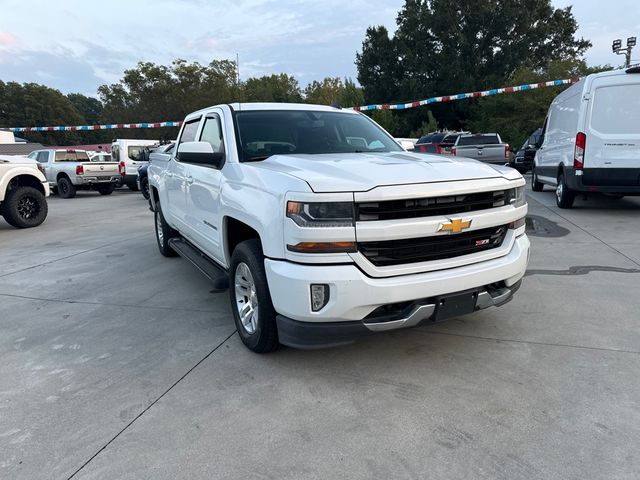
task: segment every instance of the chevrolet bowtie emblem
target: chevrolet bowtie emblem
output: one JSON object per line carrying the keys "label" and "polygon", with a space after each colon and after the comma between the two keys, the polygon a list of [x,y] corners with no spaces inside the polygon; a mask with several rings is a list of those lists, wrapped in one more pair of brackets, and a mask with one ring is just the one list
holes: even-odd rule
{"label": "chevrolet bowtie emblem", "polygon": [[468,228],[471,226],[472,220],[455,219],[451,219],[448,223],[441,223],[437,231],[447,231],[453,233],[459,233],[463,230]]}

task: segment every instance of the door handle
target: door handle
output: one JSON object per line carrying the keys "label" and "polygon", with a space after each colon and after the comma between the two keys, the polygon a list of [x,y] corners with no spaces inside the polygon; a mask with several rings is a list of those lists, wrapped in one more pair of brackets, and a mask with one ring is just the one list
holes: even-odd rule
{"label": "door handle", "polygon": [[193,184],[194,182],[194,180],[192,176],[187,176],[186,178],[186,182],[189,184]]}
{"label": "door handle", "polygon": [[170,178],[173,177],[173,173],[171,172],[166,172],[166,176]]}

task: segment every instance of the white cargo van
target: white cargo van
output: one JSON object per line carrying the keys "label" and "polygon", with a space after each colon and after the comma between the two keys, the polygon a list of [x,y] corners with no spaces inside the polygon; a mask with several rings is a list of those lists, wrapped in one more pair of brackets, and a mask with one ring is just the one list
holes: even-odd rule
{"label": "white cargo van", "polygon": [[534,161],[532,187],[534,191],[542,191],[545,184],[554,186],[556,190],[556,200],[559,208],[571,208],[577,193],[599,192],[619,197],[627,195],[640,195],[640,67],[636,66],[627,69],[592,74],[584,78],[557,96],[550,106],[543,130],[543,139]]}
{"label": "white cargo van", "polygon": [[137,190],[137,174],[140,167],[148,162],[148,149],[145,154],[145,149],[159,144],[159,140],[117,139],[112,142],[111,153],[112,160],[118,162],[119,166],[119,172],[121,176],[121,184],[127,185],[132,190]]}

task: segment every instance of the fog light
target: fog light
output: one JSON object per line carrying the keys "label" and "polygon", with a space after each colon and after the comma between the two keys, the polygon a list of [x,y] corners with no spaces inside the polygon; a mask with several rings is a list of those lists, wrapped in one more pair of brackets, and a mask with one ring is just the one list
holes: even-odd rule
{"label": "fog light", "polygon": [[323,284],[311,284],[310,288],[311,296],[311,301],[312,311],[315,312],[320,311],[328,303],[329,299],[329,285]]}

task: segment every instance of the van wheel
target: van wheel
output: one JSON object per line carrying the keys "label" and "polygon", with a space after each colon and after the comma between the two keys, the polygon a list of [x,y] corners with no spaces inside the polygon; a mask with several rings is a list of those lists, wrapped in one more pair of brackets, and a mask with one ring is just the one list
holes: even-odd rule
{"label": "van wheel", "polygon": [[159,203],[156,203],[156,207],[154,213],[156,238],[159,250],[162,255],[166,257],[174,257],[178,255],[169,244],[170,239],[179,237],[179,232],[169,226],[164,217]]}
{"label": "van wheel", "polygon": [[264,256],[259,239],[251,239],[240,243],[234,250],[231,260],[230,274],[231,287],[229,291],[233,314],[238,333],[243,343],[251,350],[258,353],[266,353],[275,350],[279,346],[275,311],[272,303],[264,266]]}
{"label": "van wheel", "polygon": [[532,170],[532,176],[531,187],[533,191],[538,192],[542,192],[544,188],[544,184],[538,180],[538,179],[535,167]]}
{"label": "van wheel", "polygon": [[58,179],[57,186],[57,190],[60,197],[67,199],[74,198],[76,194],[76,188],[67,177],[62,177]]}
{"label": "van wheel", "polygon": [[47,216],[48,211],[48,207],[45,196],[36,188],[28,186],[22,186],[8,191],[2,208],[2,212],[5,219],[9,224],[17,228],[29,228],[37,226],[43,223]]}
{"label": "van wheel", "polygon": [[556,189],[556,203],[559,208],[572,208],[575,197],[575,193],[566,185],[565,177],[562,171],[558,176],[558,183]]}

